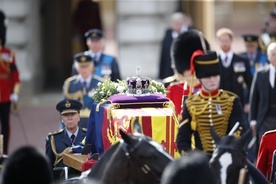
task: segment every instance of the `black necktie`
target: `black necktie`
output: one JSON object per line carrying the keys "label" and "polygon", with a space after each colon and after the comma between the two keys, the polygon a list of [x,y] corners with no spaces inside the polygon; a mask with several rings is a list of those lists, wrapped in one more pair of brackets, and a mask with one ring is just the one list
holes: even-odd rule
{"label": "black necktie", "polygon": [[254,66],[254,56],[253,55],[249,55],[249,58],[248,56],[250,63],[251,64],[249,65]]}
{"label": "black necktie", "polygon": [[228,61],[228,57],[227,55],[224,59],[224,64],[227,65]]}
{"label": "black necktie", "polygon": [[86,81],[85,81],[82,83],[83,87],[83,94],[86,95],[87,89],[86,90],[87,84],[86,86]]}
{"label": "black necktie", "polygon": [[87,83],[86,82],[85,80],[83,83],[82,83],[84,88],[86,88]]}
{"label": "black necktie", "polygon": [[93,62],[96,63],[97,63],[97,57],[95,56],[93,57],[92,58]]}
{"label": "black necktie", "polygon": [[74,144],[75,139],[75,135],[73,133],[70,138],[71,138],[71,143]]}

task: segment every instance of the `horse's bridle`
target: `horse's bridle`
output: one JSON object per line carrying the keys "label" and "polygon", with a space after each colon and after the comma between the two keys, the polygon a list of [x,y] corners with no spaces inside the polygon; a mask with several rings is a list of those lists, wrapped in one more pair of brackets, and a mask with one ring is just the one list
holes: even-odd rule
{"label": "horse's bridle", "polygon": [[[238,184],[243,184],[247,173],[248,173],[248,167],[247,169],[246,159],[244,159],[244,167],[241,168],[239,172],[239,175]],[[215,149],[222,150],[232,150],[242,152],[242,153],[246,158],[246,154],[244,150],[241,150],[232,146],[227,145],[221,146],[223,145],[217,145],[219,146]]]}
{"label": "horse's bridle", "polygon": [[[137,173],[137,168],[136,168],[132,159],[135,159],[138,164],[139,165],[141,169],[146,175],[150,173],[152,175],[153,175],[156,180],[156,181],[160,181],[160,179],[152,170],[146,163],[144,163],[140,160],[134,157],[132,154],[142,143],[144,140],[145,142],[145,138],[141,137],[137,140],[139,141],[133,146],[135,147],[129,148],[128,145],[123,141],[121,141],[121,145],[123,150],[124,151],[126,156],[131,164],[133,169],[135,169],[136,172],[134,173]],[[137,177],[137,181],[139,181],[138,175],[136,175]]]}

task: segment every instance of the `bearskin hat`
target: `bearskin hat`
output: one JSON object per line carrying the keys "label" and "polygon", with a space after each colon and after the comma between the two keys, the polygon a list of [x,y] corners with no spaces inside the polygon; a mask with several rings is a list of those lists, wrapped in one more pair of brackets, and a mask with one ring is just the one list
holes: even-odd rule
{"label": "bearskin hat", "polygon": [[4,46],[6,41],[6,32],[5,19],[5,15],[0,9],[0,44]]}
{"label": "bearskin hat", "polygon": [[[186,70],[190,70],[190,59],[194,51],[198,50],[202,50],[203,52],[203,47],[201,43],[200,37],[200,33],[197,29],[192,29],[180,34],[174,41],[171,48],[171,51],[172,65],[174,65],[177,72],[181,74]],[[209,50],[210,48],[208,41],[204,38],[206,50]]]}

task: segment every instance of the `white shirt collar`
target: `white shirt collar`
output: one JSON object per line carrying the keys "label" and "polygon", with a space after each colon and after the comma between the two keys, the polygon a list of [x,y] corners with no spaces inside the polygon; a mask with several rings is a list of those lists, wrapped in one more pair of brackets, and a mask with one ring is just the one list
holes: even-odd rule
{"label": "white shirt collar", "polygon": [[272,88],[274,88],[275,73],[275,71],[276,71],[274,66],[271,64],[269,64],[269,71],[270,69],[269,74],[269,80]]}
{"label": "white shirt collar", "polygon": [[175,32],[177,31],[172,31],[172,38],[174,39],[178,37],[179,33]]}
{"label": "white shirt collar", "polygon": [[179,33],[175,31],[172,31],[172,38],[174,39],[178,37],[180,33],[182,33],[188,31],[188,26],[187,25],[183,25],[181,28],[181,32]]}
{"label": "white shirt collar", "polygon": [[189,31],[188,30],[189,26],[185,24],[181,27],[181,33]]}
{"label": "white shirt collar", "polygon": [[74,134],[75,136],[76,137],[77,137],[79,129],[79,127],[77,127],[77,130],[73,133],[69,132],[65,127],[65,129],[70,139],[71,139],[71,135]]}
{"label": "white shirt collar", "polygon": [[233,53],[234,54],[232,50],[231,50],[227,53],[226,53],[221,50],[220,49],[219,54],[221,58],[222,59],[223,59],[227,56],[230,61],[231,61],[233,57]]}
{"label": "white shirt collar", "polygon": [[230,66],[231,62],[232,62],[233,54],[234,54],[232,50],[231,50],[227,53],[226,53],[221,50],[220,49],[219,54],[222,61],[225,59],[226,55],[228,59],[227,60],[227,66],[224,67],[226,67]]}
{"label": "white shirt collar", "polygon": [[100,57],[102,53],[102,51],[97,52],[96,54],[94,53],[90,50],[89,51],[88,50],[89,54],[92,58],[96,58],[96,61],[99,61]]}
{"label": "white shirt collar", "polygon": [[92,74],[89,75],[88,78],[84,79],[79,73],[77,79],[82,83],[85,81],[88,88],[90,84],[92,79]]}

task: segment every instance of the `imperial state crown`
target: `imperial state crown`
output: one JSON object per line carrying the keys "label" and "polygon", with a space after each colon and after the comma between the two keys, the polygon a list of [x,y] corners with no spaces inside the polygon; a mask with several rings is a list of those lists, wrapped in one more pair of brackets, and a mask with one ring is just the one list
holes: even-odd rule
{"label": "imperial state crown", "polygon": [[141,96],[150,95],[149,90],[150,80],[152,79],[145,77],[140,77],[141,67],[137,67],[136,70],[136,76],[130,77],[127,78],[126,81],[128,89],[126,93],[127,95],[134,96]]}

